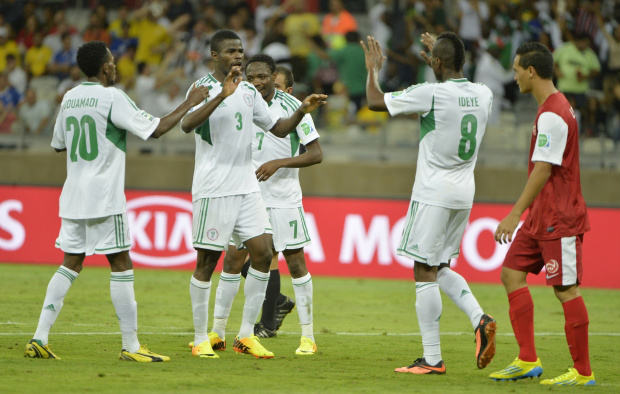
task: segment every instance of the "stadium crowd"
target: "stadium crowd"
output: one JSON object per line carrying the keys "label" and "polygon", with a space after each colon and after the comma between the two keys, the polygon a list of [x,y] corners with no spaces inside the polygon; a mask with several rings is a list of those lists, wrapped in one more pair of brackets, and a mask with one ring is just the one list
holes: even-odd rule
{"label": "stadium crowd", "polygon": [[617,152],[620,140],[620,0],[369,0],[365,2],[341,0],[194,0],[36,1],[8,0],[0,3],[0,133],[50,134],[58,107],[64,94],[84,80],[76,65],[75,54],[80,44],[93,40],[106,41],[116,59],[118,73],[116,84],[129,93],[139,106],[157,116],[164,116],[180,103],[189,84],[212,70],[209,47],[211,36],[220,28],[232,29],[241,37],[247,58],[259,52],[270,54],[279,64],[291,67],[297,79],[295,93],[302,96],[310,92],[330,94],[329,104],[314,116],[318,127],[335,130],[349,124],[367,125],[371,131],[386,121],[385,117],[369,111],[365,102],[365,79],[364,53],[359,43],[361,37],[372,34],[380,43],[389,61],[380,76],[384,91],[396,91],[416,83],[435,80],[420,54],[419,36],[426,31],[436,34],[450,30],[459,33],[467,48],[466,77],[485,84],[493,91],[495,99],[490,126],[500,124],[501,111],[514,110],[518,94],[513,80],[512,61],[517,47],[525,41],[541,41],[553,51],[556,69],[555,80],[558,87],[571,101],[578,117],[582,139],[599,137],[613,142]]}

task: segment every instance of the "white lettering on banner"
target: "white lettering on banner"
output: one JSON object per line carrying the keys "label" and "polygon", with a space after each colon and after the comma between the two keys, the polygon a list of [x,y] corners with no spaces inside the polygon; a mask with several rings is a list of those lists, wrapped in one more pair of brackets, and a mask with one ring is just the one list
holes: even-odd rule
{"label": "white lettering on banner", "polygon": [[[136,241],[130,253],[133,261],[140,264],[161,267],[182,265],[194,262],[196,258],[196,252],[192,246],[192,202],[178,197],[156,195],[132,199],[127,202],[127,213],[132,241]],[[168,233],[168,222],[174,208],[182,211],[174,213],[174,221],[169,235]],[[154,218],[153,229],[153,242],[147,231],[151,218]],[[148,207],[170,207],[172,211],[150,211]],[[163,252],[176,252],[176,254],[163,256],[154,254],[153,250]],[[186,251],[181,251],[181,245],[185,246]]]}
{"label": "white lettering on banner", "polygon": [[390,265],[392,261],[391,259],[389,234],[390,234],[389,216],[381,215],[377,215],[372,218],[367,233],[364,224],[363,217],[358,214],[349,214],[345,218],[341,248],[339,259],[341,263],[350,264],[353,260],[354,250],[357,255],[360,264],[369,265],[373,259],[376,250],[378,253],[378,261],[380,265]]}
{"label": "white lettering on banner", "polygon": [[323,263],[325,260],[325,255],[319,231],[318,230],[315,218],[313,214],[305,212],[306,225],[310,236],[312,243],[304,248],[304,252],[308,254],[309,259],[314,263]]}
{"label": "white lettering on banner", "polygon": [[0,238],[0,248],[9,251],[13,251],[22,247],[24,243],[26,235],[25,229],[22,223],[9,216],[11,211],[22,212],[23,208],[22,202],[18,200],[7,200],[0,203],[0,228],[11,235],[11,239],[6,239]]}
{"label": "white lettering on banner", "polygon": [[[489,231],[493,236],[497,228],[499,221],[493,218],[488,217],[484,217],[475,220],[468,225],[465,231],[462,243],[462,251],[463,255],[469,264],[477,270],[486,272],[494,270],[500,267],[508,250],[510,245],[506,244],[501,244],[494,242],[494,250],[492,255],[486,259],[481,256],[478,249],[478,240],[481,234],[485,231]],[[520,227],[523,222],[520,222],[515,233]]]}

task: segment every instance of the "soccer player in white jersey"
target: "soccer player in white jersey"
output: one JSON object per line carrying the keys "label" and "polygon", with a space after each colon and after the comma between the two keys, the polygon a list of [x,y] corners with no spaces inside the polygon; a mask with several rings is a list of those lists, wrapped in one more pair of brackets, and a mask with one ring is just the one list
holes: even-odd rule
{"label": "soccer player in white jersey", "polygon": [[133,288],[134,276],[129,252],[130,242],[126,213],[126,202],[124,192],[126,135],[129,131],[144,140],[161,136],[179,122],[189,109],[206,99],[209,94],[206,88],[195,88],[184,102],[172,112],[160,119],[141,110],[120,90],[112,87],[116,76],[114,58],[103,41],[91,41],[80,47],[77,53],[77,64],[88,80],[65,94],[55,125],[51,146],[58,152],[67,152],[67,176],[60,199],[61,230],[55,245],[64,252],[64,262],[50,280],[35,334],[26,347],[25,357],[59,359],[50,349],[48,342],[49,333],[63,305],[63,301],[70,287],[81,271],[85,255],[105,254],[111,267],[110,293],[122,333],[122,349],[119,359],[142,362],[155,362],[170,361],[169,357],[153,353],[140,344],[137,337],[137,307]]}
{"label": "soccer player in white jersey", "polygon": [[493,96],[488,87],[467,81],[463,76],[464,46],[460,38],[452,32],[441,33],[436,41],[427,33],[422,36],[422,41],[432,53],[430,57],[424,52],[420,52],[440,83],[425,83],[411,86],[403,91],[384,94],[379,88],[378,73],[385,59],[378,42],[372,37],[368,37],[368,47],[362,42],[368,71],[367,94],[369,109],[377,111],[388,111],[392,115],[418,113],[421,119],[419,152],[415,180],[402,238],[396,253],[414,259],[414,274],[416,282],[416,312],[421,333],[424,354],[407,367],[397,368],[396,372],[419,374],[445,374],[446,368],[441,356],[439,326],[442,309],[440,289],[469,317],[476,337],[476,359],[478,368],[485,368],[494,356],[496,322],[492,317],[484,313],[463,277],[450,269],[450,259],[458,257],[460,243],[468,220],[474,197],[474,167],[491,108]]}
{"label": "soccer player in white jersey", "polygon": [[[322,160],[322,151],[318,140],[319,136],[311,116],[307,114],[293,131],[282,139],[255,126],[253,131],[252,156],[255,171],[273,230],[273,255],[271,276],[278,266],[277,254],[282,252],[287,263],[294,287],[302,333],[299,348],[294,352],[298,355],[315,355],[317,348],[313,334],[312,297],[313,293],[312,280],[306,266],[303,247],[310,244],[310,237],[307,229],[302,203],[302,194],[299,182],[299,168],[319,164]],[[269,55],[258,54],[251,57],[246,64],[246,78],[257,90],[268,105],[270,111],[280,117],[290,116],[302,103],[285,92],[275,89],[274,83],[277,75],[275,61]],[[226,324],[234,298],[238,290],[241,269],[248,253],[245,248],[239,249],[230,246],[224,261],[224,270],[220,278],[216,295],[213,332],[221,337],[225,332]],[[306,153],[299,155],[300,143],[307,147]],[[271,302],[275,310],[278,288],[275,296]],[[268,330],[275,332],[275,326],[270,326]],[[267,323],[275,325],[273,320]]]}
{"label": "soccer player in white jersey", "polygon": [[265,294],[272,255],[272,229],[252,165],[252,155],[253,123],[279,137],[286,137],[308,113],[325,103],[326,95],[310,95],[288,118],[280,118],[269,111],[267,104],[253,85],[242,81],[241,69],[244,53],[240,38],[232,31],[222,29],[213,35],[211,42],[211,54],[215,67],[214,71],[196,82],[196,86],[207,86],[211,91],[209,100],[193,108],[183,119],[181,123],[183,132],[195,132],[196,150],[194,176],[192,188],[193,210],[193,243],[198,252],[196,269],[190,281],[190,286],[195,332],[192,355],[205,358],[218,358],[212,348],[225,349],[225,338],[207,334],[211,277],[222,251],[227,249],[229,240],[233,239],[238,246],[243,243],[249,252],[252,262],[244,288],[245,301],[241,327],[233,345],[235,352],[250,354],[258,358],[272,358],[274,354],[262,346],[253,331]]}

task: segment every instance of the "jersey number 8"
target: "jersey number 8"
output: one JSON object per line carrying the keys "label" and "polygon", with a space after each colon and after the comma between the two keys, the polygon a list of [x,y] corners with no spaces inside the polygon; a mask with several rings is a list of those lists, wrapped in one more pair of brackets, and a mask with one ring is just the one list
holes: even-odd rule
{"label": "jersey number 8", "polygon": [[475,116],[470,114],[464,116],[461,122],[461,133],[462,137],[459,142],[458,155],[462,160],[468,160],[474,155],[476,147],[477,142],[476,138],[477,128],[477,120]]}

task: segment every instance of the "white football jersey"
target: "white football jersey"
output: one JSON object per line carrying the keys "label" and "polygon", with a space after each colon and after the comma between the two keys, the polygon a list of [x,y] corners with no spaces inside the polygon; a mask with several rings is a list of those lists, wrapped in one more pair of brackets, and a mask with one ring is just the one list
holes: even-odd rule
{"label": "white football jersey", "polygon": [[[253,133],[252,149],[254,168],[256,169],[266,162],[289,157],[295,157],[299,155],[300,143],[306,145],[318,138],[319,136],[310,114],[306,114],[296,128],[284,138],[280,138],[255,126]],[[293,208],[302,206],[302,193],[299,181],[299,168],[280,168],[266,181],[259,182],[261,192],[267,208]],[[269,105],[269,110],[278,116],[283,118],[290,117],[302,103],[298,100],[285,92],[277,90]]]}
{"label": "white football jersey", "polygon": [[[223,100],[203,124],[194,130],[196,143],[195,164],[192,189],[192,195],[193,201],[203,198],[207,198],[246,194],[260,191],[252,165],[252,143],[253,123],[265,130],[270,130],[279,118],[271,114],[266,103],[262,97],[252,85],[242,80],[235,92]],[[209,74],[196,82],[198,86],[208,86],[210,90],[210,97],[215,97],[221,92],[222,84]],[[189,111],[194,111],[206,104],[207,100]]]}
{"label": "white football jersey", "polygon": [[58,149],[67,149],[67,177],[62,190],[59,216],[68,219],[83,219],[103,217],[124,213],[126,209],[126,201],[124,193],[126,137],[127,130],[144,140],[148,139],[159,124],[160,119],[140,110],[125,93],[115,87],[103,87],[100,83],[85,82],[65,93],[55,124],[51,146]]}
{"label": "white football jersey", "polygon": [[484,85],[469,82],[466,78],[448,80],[442,83],[425,83],[411,86],[403,91],[384,94],[384,100],[391,115],[419,113],[420,117],[420,141],[416,173],[412,194],[412,199],[426,204],[440,206],[453,209],[464,209],[471,208],[475,192],[474,171],[477,156],[491,110],[493,95],[489,88]]}

